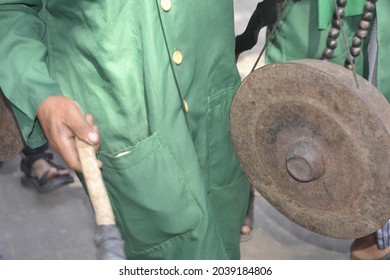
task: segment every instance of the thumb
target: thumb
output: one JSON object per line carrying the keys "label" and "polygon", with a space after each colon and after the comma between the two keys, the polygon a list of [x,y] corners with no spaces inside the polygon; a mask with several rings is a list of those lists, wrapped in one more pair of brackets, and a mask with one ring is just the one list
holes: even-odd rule
{"label": "thumb", "polygon": [[100,143],[100,139],[97,127],[93,122],[93,118],[92,115],[88,114],[84,117],[81,109],[78,103],[74,102],[77,104],[74,111],[69,115],[70,119],[64,123],[72,130],[76,137],[85,142],[93,146],[98,146]]}

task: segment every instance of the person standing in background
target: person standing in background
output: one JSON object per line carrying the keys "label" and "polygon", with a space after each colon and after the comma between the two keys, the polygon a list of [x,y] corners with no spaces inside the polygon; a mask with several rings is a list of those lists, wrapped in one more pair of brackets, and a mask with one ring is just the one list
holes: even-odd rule
{"label": "person standing in background", "polygon": [[248,204],[249,184],[238,163],[230,137],[229,118],[231,102],[240,82],[234,54],[233,0],[203,1],[152,0],[85,1],[29,0],[24,2],[0,0],[0,59],[4,66],[0,70],[0,87],[12,105],[26,144],[33,148],[43,145],[47,140],[53,150],[59,153],[70,168],[81,171],[74,141],[75,136],[94,146],[103,165],[103,176],[113,207],[117,223],[125,243],[127,259],[240,259],[240,230]]}

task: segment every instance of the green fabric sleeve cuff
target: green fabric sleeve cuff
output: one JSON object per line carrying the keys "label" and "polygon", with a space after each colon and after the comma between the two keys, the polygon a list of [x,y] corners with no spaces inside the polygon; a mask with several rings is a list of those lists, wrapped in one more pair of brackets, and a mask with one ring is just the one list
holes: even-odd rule
{"label": "green fabric sleeve cuff", "polygon": [[1,63],[0,74],[0,87],[11,104],[26,144],[33,147],[44,143],[45,139],[36,117],[36,110],[43,100],[52,95],[60,95],[61,91],[59,85],[50,77],[46,63],[47,50],[43,40],[46,29],[45,23],[38,17],[39,1],[26,1],[30,5],[7,4],[3,5],[4,1],[0,1],[0,38],[0,59]]}

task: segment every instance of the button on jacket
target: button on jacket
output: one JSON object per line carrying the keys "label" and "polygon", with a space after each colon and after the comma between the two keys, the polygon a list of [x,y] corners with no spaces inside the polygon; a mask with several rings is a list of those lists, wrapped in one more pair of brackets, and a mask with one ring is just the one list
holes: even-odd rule
{"label": "button on jacket", "polygon": [[0,0],[0,86],[12,104],[26,143],[33,148],[46,141],[34,114],[38,106],[49,95],[62,94],[75,99],[86,113],[92,113],[99,128],[102,142],[98,155],[103,162],[103,175],[113,206],[117,223],[124,239],[127,257],[131,259],[224,259],[239,258],[239,236],[249,194],[249,184],[239,165],[230,139],[229,116],[231,102],[240,81],[235,63],[234,48],[233,4],[231,0],[208,1],[204,0],[104,0],[90,1],[84,0],[6,1]]}

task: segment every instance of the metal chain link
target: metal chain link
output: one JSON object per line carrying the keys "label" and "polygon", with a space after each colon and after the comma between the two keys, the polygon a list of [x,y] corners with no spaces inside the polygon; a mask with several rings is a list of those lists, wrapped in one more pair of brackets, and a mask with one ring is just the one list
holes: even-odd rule
{"label": "metal chain link", "polygon": [[346,35],[343,28],[344,13],[344,9],[347,4],[347,0],[333,0],[334,8],[335,10],[334,15],[334,19],[332,23],[332,27],[329,32],[327,43],[327,47],[325,49],[323,53],[323,60],[329,60],[333,57],[333,53],[337,46],[336,40],[339,36],[340,32],[343,37],[343,42],[346,48],[347,53],[347,57],[346,61],[345,66],[352,71],[354,77],[355,83],[357,88],[359,88],[355,66],[355,58],[358,57],[361,52],[361,48],[360,48],[362,41],[366,38],[370,24],[374,14],[376,0],[367,0],[362,17],[362,20],[360,21],[359,28],[354,37],[351,49],[349,46]]}

